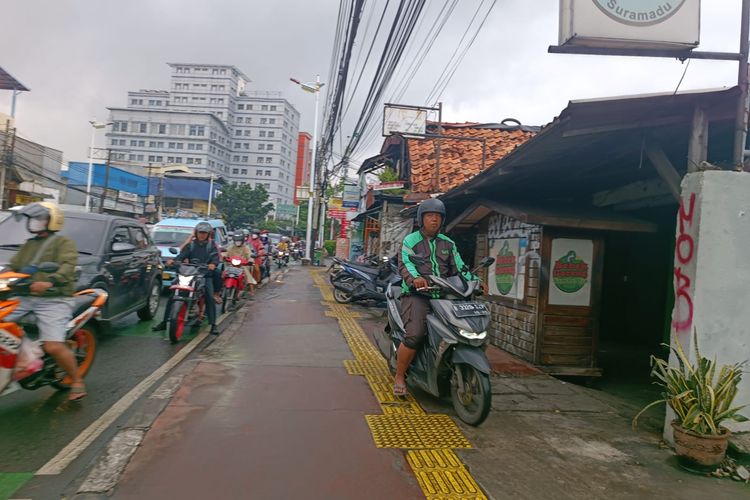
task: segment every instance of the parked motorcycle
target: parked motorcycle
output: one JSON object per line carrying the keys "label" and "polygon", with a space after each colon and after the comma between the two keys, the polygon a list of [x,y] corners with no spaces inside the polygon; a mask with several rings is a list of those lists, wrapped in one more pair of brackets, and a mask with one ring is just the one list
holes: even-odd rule
{"label": "parked motorcycle", "polygon": [[385,294],[386,288],[392,283],[397,283],[401,281],[396,257],[389,260],[386,256],[378,267],[357,264],[347,261],[338,261],[342,269],[330,278],[334,289],[333,294],[336,301],[340,303],[349,303],[354,301],[373,300],[381,302],[386,300]]}
{"label": "parked motorcycle", "polygon": [[[49,385],[61,390],[69,389],[73,380],[58,366],[52,357],[42,352],[40,347],[26,336],[26,330],[36,330],[35,326],[2,321],[18,307],[19,301],[15,296],[27,294],[31,281],[31,275],[38,271],[53,273],[60,269],[57,263],[43,263],[38,266],[29,266],[20,273],[10,272],[0,273],[0,395],[8,394],[20,388],[34,390]],[[74,311],[73,318],[67,326],[66,341],[75,356],[80,376],[85,377],[92,365],[96,351],[96,340],[93,328],[87,323],[96,316],[107,301],[108,295],[106,291],[99,289],[87,289],[76,293],[72,298]],[[32,351],[36,351],[42,358],[35,358]]]}
{"label": "parked motorcycle", "polygon": [[176,279],[168,289],[173,295],[171,309],[167,318],[167,329],[171,343],[176,343],[182,338],[186,326],[202,318],[205,312],[206,299],[205,294],[205,275],[208,269],[207,265],[193,262],[189,264],[180,264],[176,274]]}
{"label": "parked motorcycle", "polygon": [[245,290],[247,283],[245,277],[244,267],[250,265],[251,262],[240,257],[227,257],[224,258],[226,263],[222,275],[223,281],[222,302],[221,313],[225,313],[227,309],[234,310],[239,302],[241,292]]}
{"label": "parked motorcycle", "polygon": [[[430,299],[431,312],[427,316],[427,335],[408,371],[408,382],[437,397],[450,395],[453,406],[460,419],[472,426],[480,425],[487,417],[491,407],[490,366],[485,354],[490,313],[485,303],[474,301],[473,296],[481,293],[480,280],[468,280],[460,275],[446,278],[431,276],[427,278],[430,287],[416,292],[441,297]],[[394,373],[396,368],[396,353],[406,334],[400,312],[401,287],[389,285],[386,293],[388,322],[384,333],[377,341],[380,351],[387,358]],[[482,267],[489,267],[495,259],[487,256],[472,273]],[[421,257],[412,255],[412,260],[417,265]]]}

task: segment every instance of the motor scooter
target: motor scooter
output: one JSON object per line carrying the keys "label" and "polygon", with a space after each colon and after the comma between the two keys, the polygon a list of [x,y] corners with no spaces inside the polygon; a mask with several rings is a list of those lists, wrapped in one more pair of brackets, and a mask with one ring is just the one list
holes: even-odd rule
{"label": "motor scooter", "polygon": [[385,256],[378,267],[357,264],[346,261],[338,261],[342,269],[330,278],[334,288],[333,293],[335,300],[340,303],[349,303],[355,301],[373,300],[381,303],[386,300],[385,293],[387,285],[402,281],[398,269],[397,259],[395,256],[390,259]]}
{"label": "motor scooter", "polygon": [[[57,263],[42,263],[38,266],[28,266],[20,272],[0,272],[0,395],[5,395],[20,389],[35,390],[48,385],[60,390],[70,389],[73,380],[56,363],[52,357],[43,352],[41,358],[31,359],[23,351],[22,343],[31,342],[27,336],[27,330],[31,331],[36,329],[35,324],[23,322],[19,323],[3,321],[18,307],[20,302],[16,296],[28,294],[32,275],[38,271],[53,273],[60,269]],[[93,327],[88,323],[98,314],[108,299],[107,291],[99,289],[87,289],[78,292],[72,297],[73,317],[67,326],[66,342],[75,355],[79,375],[84,378],[92,366],[96,352],[96,339]]]}
{"label": "motor scooter", "polygon": [[[173,294],[171,308],[166,319],[166,325],[170,341],[175,344],[182,338],[186,326],[199,321],[204,317],[206,302],[206,295],[205,276],[209,266],[193,261],[189,264],[172,265],[177,268],[176,277],[169,289],[170,293]],[[179,252],[176,248],[169,248],[170,253],[175,254]]]}
{"label": "motor scooter", "polygon": [[[446,278],[435,276],[426,277],[429,287],[412,293],[424,293],[429,297],[431,311],[427,316],[427,334],[408,371],[407,382],[437,397],[450,396],[454,409],[461,420],[472,426],[480,425],[487,417],[491,407],[490,366],[485,354],[490,313],[486,304],[474,300],[475,295],[482,293],[479,279],[466,279],[462,274]],[[401,315],[401,303],[402,287],[389,284],[386,294],[388,323],[383,334],[376,338],[379,349],[389,362],[391,369],[395,372],[397,351],[405,336],[404,324]],[[488,256],[471,273],[472,277],[480,267],[489,267],[495,260]],[[424,257],[415,255],[410,258],[417,265],[424,261]]]}
{"label": "motor scooter", "polygon": [[222,302],[222,306],[221,310],[222,314],[229,310],[235,309],[239,301],[241,292],[244,291],[247,285],[245,277],[244,267],[250,265],[250,261],[240,257],[231,257],[227,256],[224,259],[226,263],[222,275],[223,281]]}

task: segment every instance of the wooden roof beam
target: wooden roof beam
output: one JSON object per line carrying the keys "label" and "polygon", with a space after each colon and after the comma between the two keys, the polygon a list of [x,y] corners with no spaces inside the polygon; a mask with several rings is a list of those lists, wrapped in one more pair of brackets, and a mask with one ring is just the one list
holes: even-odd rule
{"label": "wooden roof beam", "polygon": [[681,190],[680,185],[681,181],[681,177],[663,150],[658,144],[648,143],[645,149],[646,154],[660,176],[665,182],[675,200],[679,202],[681,194]]}

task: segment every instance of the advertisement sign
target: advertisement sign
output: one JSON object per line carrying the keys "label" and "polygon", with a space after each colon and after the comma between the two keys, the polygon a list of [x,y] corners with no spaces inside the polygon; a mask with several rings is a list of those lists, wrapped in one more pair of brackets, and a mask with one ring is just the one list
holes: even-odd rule
{"label": "advertisement sign", "polygon": [[591,300],[591,284],[594,241],[589,239],[554,238],[552,242],[551,261],[551,271],[548,304],[553,305],[580,306],[590,306]]}
{"label": "advertisement sign", "polygon": [[373,191],[380,191],[394,189],[402,189],[405,185],[405,181],[393,181],[391,182],[385,182],[377,184],[373,184],[369,186]]}
{"label": "advertisement sign", "polygon": [[136,194],[123,191],[119,191],[118,194],[118,199],[123,201],[136,202],[138,201],[138,195]]}
{"label": "advertisement sign", "polygon": [[399,133],[404,135],[415,134],[419,134],[424,135],[426,130],[427,113],[427,109],[416,109],[409,107],[401,107],[394,105],[387,105],[384,107],[383,130],[383,135],[388,136],[394,133]]}
{"label": "advertisement sign", "polygon": [[495,261],[489,270],[489,280],[490,294],[503,297],[520,300],[524,299],[526,270],[525,259],[529,241],[525,238],[491,239],[490,246],[490,256],[494,257]]}
{"label": "advertisement sign", "polygon": [[343,199],[341,198],[331,198],[328,203],[329,207],[334,208],[343,208]]}
{"label": "advertisement sign", "polygon": [[355,209],[359,207],[360,195],[359,188],[357,184],[348,184],[348,183],[344,185],[343,193],[342,206],[346,208],[355,208]]}
{"label": "advertisement sign", "polygon": [[700,0],[560,0],[559,45],[605,48],[624,48],[689,50],[699,45],[700,17]]}

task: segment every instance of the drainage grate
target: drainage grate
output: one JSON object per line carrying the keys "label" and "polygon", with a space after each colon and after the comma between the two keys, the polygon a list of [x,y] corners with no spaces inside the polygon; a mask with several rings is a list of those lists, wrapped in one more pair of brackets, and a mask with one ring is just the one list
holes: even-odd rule
{"label": "drainage grate", "polygon": [[455,454],[450,450],[417,450],[407,452],[407,459],[427,499],[486,499],[480,488]]}
{"label": "drainage grate", "polygon": [[397,414],[385,414],[383,415],[365,415],[366,419],[372,433],[376,446],[380,448],[402,448],[406,449],[445,448],[472,448],[470,444],[450,417],[446,415],[419,415]]}

